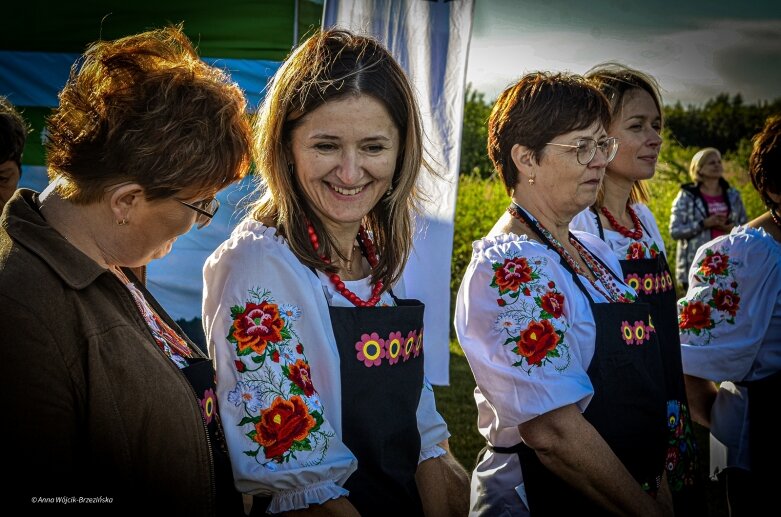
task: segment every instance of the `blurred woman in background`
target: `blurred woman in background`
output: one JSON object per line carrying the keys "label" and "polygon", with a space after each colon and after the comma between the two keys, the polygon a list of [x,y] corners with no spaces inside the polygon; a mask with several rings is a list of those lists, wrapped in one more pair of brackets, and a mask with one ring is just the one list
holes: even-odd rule
{"label": "blurred woman in background", "polygon": [[684,184],[673,202],[669,228],[671,237],[677,241],[676,258],[676,281],[685,291],[688,286],[688,274],[695,255],[700,246],[714,238],[729,233],[734,226],[745,224],[747,220],[747,215],[739,192],[730,186],[723,176],[724,171],[720,152],[714,148],[704,148],[697,152],[691,160],[689,171],[693,183]]}

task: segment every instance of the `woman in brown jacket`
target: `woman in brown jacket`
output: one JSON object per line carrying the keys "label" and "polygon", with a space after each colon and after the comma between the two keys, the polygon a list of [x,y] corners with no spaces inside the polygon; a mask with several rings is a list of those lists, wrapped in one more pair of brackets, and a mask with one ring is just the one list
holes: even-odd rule
{"label": "woman in brown jacket", "polygon": [[181,29],[173,27],[91,45],[60,93],[60,104],[48,122],[47,164],[51,183],[42,194],[22,189],[11,198],[0,222],[0,338],[4,445],[11,451],[3,464],[12,481],[5,501],[15,506],[67,501],[81,512],[94,508],[109,514],[150,507],[171,514],[204,515],[241,512],[241,497],[235,492],[215,405],[212,362],[189,340],[130,271],[167,254],[179,234],[207,225],[219,206],[215,194],[246,173],[251,139],[242,92],[220,71],[202,63]]}

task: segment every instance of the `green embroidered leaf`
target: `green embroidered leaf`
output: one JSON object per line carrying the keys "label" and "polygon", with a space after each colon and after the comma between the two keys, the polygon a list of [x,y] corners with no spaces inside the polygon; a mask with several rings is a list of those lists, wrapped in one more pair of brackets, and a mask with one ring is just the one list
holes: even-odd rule
{"label": "green embroidered leaf", "polygon": [[511,343],[515,343],[517,340],[517,338],[515,337],[508,337],[503,344],[506,345]]}
{"label": "green embroidered leaf", "polygon": [[493,271],[495,271],[503,267],[503,264],[497,263],[493,263],[492,266]]}
{"label": "green embroidered leaf", "polygon": [[735,325],[735,321],[734,317],[730,317],[732,318],[726,319],[727,323]]}
{"label": "green embroidered leaf", "polygon": [[494,277],[489,285],[490,287],[494,288],[498,288],[498,284],[496,282],[495,277]]}
{"label": "green embroidered leaf", "polygon": [[296,384],[295,383],[291,383],[290,388],[290,394],[295,395],[301,395],[304,393],[302,389]]}
{"label": "green embroidered leaf", "polygon": [[257,434],[257,431],[254,430],[250,432],[245,434],[245,436],[254,442]]}
{"label": "green embroidered leaf", "polygon": [[260,416],[255,416],[257,417],[245,417],[236,425],[241,426],[245,425],[249,423],[253,423],[254,424],[260,421]]}
{"label": "green embroidered leaf", "polygon": [[560,353],[558,352],[558,348],[555,348],[547,353],[546,356],[551,357],[560,357]]}
{"label": "green embroidered leaf", "polygon": [[244,313],[245,309],[246,308],[241,306],[237,305],[231,307],[231,317],[234,319]]}
{"label": "green embroidered leaf", "polygon": [[290,451],[312,451],[311,445],[308,439],[299,441],[295,441],[291,444]]}
{"label": "green embroidered leaf", "polygon": [[260,449],[253,451],[243,451],[245,455],[252,457],[257,457],[258,453],[259,453]]}
{"label": "green embroidered leaf", "polygon": [[311,429],[310,434],[315,432],[319,430],[321,426],[324,421],[324,419],[321,413],[317,411],[314,411],[309,414],[314,418],[315,422],[315,426]]}
{"label": "green embroidered leaf", "polygon": [[540,318],[543,319],[553,319],[553,315],[544,310],[542,310],[540,314]]}
{"label": "green embroidered leaf", "polygon": [[[256,355],[252,357],[253,362],[260,364],[263,364],[265,360],[266,354],[265,352],[264,354],[260,356]],[[247,355],[246,353],[244,354],[239,354],[242,355]],[[251,353],[251,349],[247,348],[249,349]]]}
{"label": "green embroidered leaf", "polygon": [[516,290],[517,291],[510,292],[509,296],[512,298],[513,298],[517,299],[520,293],[520,292]]}
{"label": "green embroidered leaf", "polygon": [[287,325],[286,325],[281,329],[280,334],[284,341],[285,340],[289,340],[291,337],[291,335]]}
{"label": "green embroidered leaf", "polygon": [[523,364],[523,359],[521,360],[516,362],[512,364],[512,366],[516,367],[524,365]]}

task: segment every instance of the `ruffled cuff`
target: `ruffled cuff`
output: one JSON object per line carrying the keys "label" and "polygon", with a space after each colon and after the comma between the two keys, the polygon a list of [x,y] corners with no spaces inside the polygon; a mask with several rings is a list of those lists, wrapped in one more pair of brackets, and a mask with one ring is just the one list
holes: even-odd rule
{"label": "ruffled cuff", "polygon": [[329,480],[292,490],[281,492],[273,495],[266,513],[274,514],[307,508],[312,504],[322,504],[329,500],[349,495],[349,491]]}
{"label": "ruffled cuff", "polygon": [[419,458],[418,464],[419,464],[426,460],[443,456],[448,452],[441,447],[437,445],[433,445],[433,446],[422,449],[420,453]]}

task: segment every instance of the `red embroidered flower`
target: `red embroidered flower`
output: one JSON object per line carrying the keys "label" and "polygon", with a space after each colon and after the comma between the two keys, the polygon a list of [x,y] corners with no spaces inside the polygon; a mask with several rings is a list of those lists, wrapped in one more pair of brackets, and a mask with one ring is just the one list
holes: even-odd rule
{"label": "red embroidered flower", "polygon": [[504,264],[495,270],[495,281],[501,291],[512,291],[517,290],[519,286],[532,280],[532,270],[525,258],[519,257],[515,258],[508,258],[504,260]]}
{"label": "red embroidered flower", "polygon": [[302,344],[300,343],[298,343],[296,347],[296,352],[299,354],[303,354],[304,348]]}
{"label": "red embroidered flower", "polygon": [[718,275],[722,274],[728,269],[728,256],[717,252],[716,252],[708,256],[700,262],[700,271],[704,276]]}
{"label": "red embroidered flower", "polygon": [[687,329],[691,328],[702,329],[710,328],[711,324],[710,316],[711,312],[711,307],[699,301],[695,301],[686,305],[683,307],[679,317],[679,329]]}
{"label": "red embroidered flower", "polygon": [[288,378],[303,391],[304,395],[308,397],[314,394],[315,390],[311,378],[310,371],[310,367],[308,363],[298,358],[295,363],[288,365]]}
{"label": "red embroidered flower", "polygon": [[558,318],[562,315],[564,298],[561,294],[551,291],[549,291],[541,297],[541,307],[555,318]]}
{"label": "red embroidered flower", "polygon": [[289,450],[293,442],[303,440],[308,436],[309,432],[315,425],[315,419],[310,415],[302,398],[296,394],[288,400],[278,396],[269,408],[261,410],[260,420],[255,424],[256,434],[254,440],[264,447],[266,458],[271,459],[280,457]]}
{"label": "red embroidered flower", "polygon": [[263,354],[269,342],[277,342],[282,340],[281,333],[284,323],[280,317],[277,305],[268,303],[264,301],[259,304],[248,303],[243,313],[236,317],[233,324],[233,337],[237,340],[239,353],[249,347],[259,355]]}
{"label": "red embroidered flower", "polygon": [[506,301],[504,299],[500,298],[498,298],[497,301],[498,306],[500,306],[501,307],[506,305]]}
{"label": "red embroidered flower", "polygon": [[241,373],[242,372],[246,371],[246,366],[243,362],[239,360],[235,360],[234,363],[237,371]]}
{"label": "red embroidered flower", "polygon": [[632,242],[627,249],[626,260],[636,260],[644,258],[645,253],[645,249],[642,243],[636,242]]}
{"label": "red embroidered flower", "polygon": [[714,289],[713,294],[713,299],[717,309],[721,311],[727,312],[734,317],[739,308],[740,296],[735,292],[728,289],[722,290],[718,289]]}
{"label": "red embroidered flower", "polygon": [[271,359],[272,361],[278,363],[280,358],[280,355],[277,349],[272,352]]}
{"label": "red embroidered flower", "polygon": [[549,320],[545,320],[538,321],[531,321],[525,330],[523,330],[517,340],[517,344],[516,353],[526,358],[529,365],[539,365],[546,356],[548,352],[555,349],[559,341],[559,337]]}

